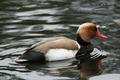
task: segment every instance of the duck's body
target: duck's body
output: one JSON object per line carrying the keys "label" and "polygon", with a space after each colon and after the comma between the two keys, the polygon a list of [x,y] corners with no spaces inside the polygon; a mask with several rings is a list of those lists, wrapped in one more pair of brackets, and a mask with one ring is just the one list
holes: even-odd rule
{"label": "duck's body", "polygon": [[31,61],[29,62],[33,61],[31,62],[38,61],[43,61],[41,62],[46,61],[56,61],[68,59],[75,57],[75,56],[77,52],[80,47],[78,43],[77,42],[77,41],[64,37],[51,37],[53,38],[48,38],[44,39],[41,41],[31,46],[31,48],[27,50],[24,54],[20,56],[18,60],[15,61],[20,62],[24,62]]}

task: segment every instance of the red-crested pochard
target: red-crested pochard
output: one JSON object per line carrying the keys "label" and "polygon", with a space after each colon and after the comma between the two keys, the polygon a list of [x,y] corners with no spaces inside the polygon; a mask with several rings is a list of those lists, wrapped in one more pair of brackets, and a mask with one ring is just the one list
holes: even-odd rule
{"label": "red-crested pochard", "polygon": [[[17,59],[16,58],[16,62],[20,63],[27,62],[36,62],[40,63],[48,61],[56,61],[68,59],[73,58],[76,56],[77,52],[80,52],[77,50],[81,50],[81,46],[87,46],[91,45],[90,40],[94,38],[95,37],[103,38],[105,39],[108,37],[104,35],[99,32],[96,26],[96,24],[92,23],[84,23],[80,25],[76,33],[77,35],[77,41],[64,37],[59,37],[47,38],[42,41],[32,45],[28,50]],[[94,51],[93,49],[93,52],[89,55],[93,56],[90,58],[95,58],[101,56],[102,54],[93,53]]]}

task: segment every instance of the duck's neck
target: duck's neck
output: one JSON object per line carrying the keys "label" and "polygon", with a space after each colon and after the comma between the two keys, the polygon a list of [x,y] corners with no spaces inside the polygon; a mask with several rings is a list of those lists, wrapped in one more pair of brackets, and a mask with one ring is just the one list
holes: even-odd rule
{"label": "duck's neck", "polygon": [[78,36],[77,34],[77,43],[78,41],[79,45],[86,46],[88,46],[92,44],[89,42],[84,41],[79,34]]}

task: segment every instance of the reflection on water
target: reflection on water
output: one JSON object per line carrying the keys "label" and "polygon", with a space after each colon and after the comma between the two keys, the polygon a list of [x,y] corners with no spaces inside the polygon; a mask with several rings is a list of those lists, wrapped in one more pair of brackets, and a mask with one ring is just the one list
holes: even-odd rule
{"label": "reflection on water", "polygon": [[[104,61],[105,68],[104,73],[110,73],[108,74],[115,73],[120,73],[120,61],[119,63],[120,57],[120,40],[119,42],[120,36],[120,26],[119,26],[113,22],[113,19],[120,18],[120,4],[119,6],[120,1],[118,0],[77,0],[71,1],[73,0],[1,0],[0,3],[0,56],[0,79],[3,80],[13,80],[11,79],[20,80],[38,80],[42,79],[47,80],[74,80],[78,79],[79,73],[78,75],[79,71],[76,68],[76,66],[70,66],[71,62],[72,61],[49,63],[45,65],[32,65],[28,64],[24,65],[18,64],[14,62],[14,59],[24,52],[29,46],[38,41],[46,37],[59,36],[65,36],[70,38],[75,39],[75,32],[79,24],[90,21],[91,22],[95,22],[101,25],[101,30],[109,36],[109,39],[105,41],[102,41],[98,39],[93,40],[93,41],[97,47],[111,53],[113,56],[109,57],[106,59]],[[85,80],[83,79],[79,78],[82,80]]]}

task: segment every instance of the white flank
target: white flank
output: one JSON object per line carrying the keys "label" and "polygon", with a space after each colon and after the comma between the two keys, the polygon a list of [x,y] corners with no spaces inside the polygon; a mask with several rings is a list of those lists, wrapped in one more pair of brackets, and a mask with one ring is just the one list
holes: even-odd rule
{"label": "white flank", "polygon": [[67,59],[74,58],[76,53],[77,53],[78,50],[74,50],[60,49],[50,49],[46,54],[45,56],[48,62],[49,61],[56,61],[63,60]]}

